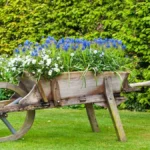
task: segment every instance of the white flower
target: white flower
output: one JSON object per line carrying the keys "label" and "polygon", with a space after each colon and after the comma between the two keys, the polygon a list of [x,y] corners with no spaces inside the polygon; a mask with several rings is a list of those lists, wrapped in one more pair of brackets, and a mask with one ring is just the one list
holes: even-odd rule
{"label": "white flower", "polygon": [[51,76],[52,74],[52,70],[49,70],[48,75]]}
{"label": "white flower", "polygon": [[16,69],[16,67],[14,67],[13,66],[12,71],[15,71]]}
{"label": "white flower", "polygon": [[47,61],[46,65],[49,66],[51,63],[51,59],[47,59]]}
{"label": "white flower", "polygon": [[57,57],[57,60],[61,59],[59,58],[61,57]]}
{"label": "white flower", "polygon": [[26,60],[26,64],[28,65],[32,62],[32,58],[31,60],[30,58]]}
{"label": "white flower", "polygon": [[54,68],[54,71],[59,72],[60,72],[60,69],[58,68]]}
{"label": "white flower", "polygon": [[55,67],[58,68],[58,64],[55,63]]}
{"label": "white flower", "polygon": [[47,60],[48,59],[48,55],[45,55],[43,58],[43,60]]}
{"label": "white flower", "polygon": [[104,56],[104,52],[103,51],[100,55],[100,57],[103,57]]}
{"label": "white flower", "polygon": [[65,67],[61,66],[60,69],[63,69]]}
{"label": "white flower", "polygon": [[36,64],[36,60],[34,58],[32,61],[32,64]]}
{"label": "white flower", "polygon": [[71,53],[70,56],[73,57],[74,55],[74,53]]}
{"label": "white flower", "polygon": [[45,62],[41,60],[39,63],[41,65],[45,64],[43,63]]}
{"label": "white flower", "polygon": [[25,59],[29,59],[31,57],[27,56],[26,55]]}
{"label": "white flower", "polygon": [[95,51],[92,53],[97,54],[97,50],[93,50]]}
{"label": "white flower", "polygon": [[40,73],[41,71],[41,69],[39,69],[36,71]]}

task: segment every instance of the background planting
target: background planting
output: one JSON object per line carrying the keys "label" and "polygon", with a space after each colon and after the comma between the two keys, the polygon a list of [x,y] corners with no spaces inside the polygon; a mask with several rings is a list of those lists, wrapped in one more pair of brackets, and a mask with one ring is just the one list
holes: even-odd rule
{"label": "background planting", "polygon": [[[135,82],[147,80],[150,80],[150,33],[150,4],[149,0],[110,0],[64,0],[63,2],[60,0],[55,0],[51,1],[47,0],[25,0],[27,1],[19,0],[0,0],[0,54],[6,53],[11,54],[14,48],[15,48],[26,40],[37,41],[38,43],[42,36],[52,35],[57,39],[70,36],[77,37],[83,37],[87,39],[91,39],[99,37],[106,38],[114,38],[122,40],[127,47],[127,54],[133,56],[141,58],[138,66],[136,70],[132,70],[132,76],[130,79],[131,82]],[[150,89],[143,88],[141,92],[129,94],[128,96],[130,100],[120,107],[126,108],[142,110],[150,107]]]}

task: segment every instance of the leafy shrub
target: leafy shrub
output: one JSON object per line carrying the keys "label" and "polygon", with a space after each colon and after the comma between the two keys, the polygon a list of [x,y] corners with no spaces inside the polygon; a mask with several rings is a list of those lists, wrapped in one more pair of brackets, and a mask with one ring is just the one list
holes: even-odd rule
{"label": "leafy shrub", "polygon": [[[112,0],[111,2],[108,0],[102,1],[104,0],[69,0],[65,1],[57,0],[50,1],[44,0],[25,0],[27,1],[19,0],[11,1],[4,0],[0,0],[0,15],[1,13],[0,21],[0,40],[1,38],[0,47],[0,53],[12,53],[13,49],[18,45],[28,39],[32,41],[39,41],[42,36],[52,35],[58,38],[69,36],[81,37],[85,37],[91,39],[98,37],[109,38],[114,38],[119,39],[123,41],[127,47],[127,51],[128,55],[137,55],[140,59],[139,67],[132,73],[136,77],[129,80],[132,82],[137,82],[146,80],[150,80],[150,75],[149,71],[150,67],[150,34],[149,36],[150,28],[149,30],[150,23],[149,10],[150,4],[149,0],[128,0],[124,1],[118,0]],[[139,102],[149,107],[149,103],[150,99],[149,95],[149,90],[145,88],[141,93],[136,94],[133,103]],[[128,107],[128,103],[125,105]],[[132,101],[131,95],[130,100]]]}

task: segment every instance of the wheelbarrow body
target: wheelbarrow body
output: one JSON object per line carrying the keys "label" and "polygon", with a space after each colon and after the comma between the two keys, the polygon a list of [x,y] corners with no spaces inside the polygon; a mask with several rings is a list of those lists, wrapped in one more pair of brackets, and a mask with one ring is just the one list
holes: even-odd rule
{"label": "wheelbarrow body", "polygon": [[[77,104],[85,104],[86,111],[93,131],[95,132],[99,132],[99,128],[96,119],[93,107],[94,103],[100,106],[104,107],[108,107],[111,117],[113,121],[117,136],[119,141],[126,141],[126,138],[122,123],[118,112],[117,105],[127,100],[119,94],[123,91],[133,91],[135,87],[133,83],[133,89],[128,83],[128,78],[129,72],[120,72],[116,73],[112,72],[106,72],[96,75],[91,72],[71,72],[69,73],[65,73],[51,80],[47,80],[42,78],[38,81],[29,74],[25,73],[21,79],[18,86],[3,82],[0,83],[0,88],[9,89],[15,92],[14,93],[9,100],[0,101],[0,118],[2,121],[8,128],[12,134],[5,137],[0,137],[0,142],[20,139],[31,127],[34,121],[35,114],[35,110],[39,109],[52,108],[72,105]],[[7,119],[8,114],[12,112],[19,112],[23,111],[27,112],[26,115],[25,121],[22,127],[16,132],[13,126]]]}

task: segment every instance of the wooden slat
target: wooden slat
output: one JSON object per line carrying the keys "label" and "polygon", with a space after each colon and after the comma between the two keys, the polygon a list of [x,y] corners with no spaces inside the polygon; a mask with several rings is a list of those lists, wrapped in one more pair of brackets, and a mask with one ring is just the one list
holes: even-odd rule
{"label": "wooden slat", "polygon": [[122,87],[122,85],[123,81],[127,79],[128,75],[128,73],[120,73],[120,75],[122,79],[120,79],[120,77],[113,72],[108,72],[100,74],[97,75],[96,80],[95,79],[95,75],[94,77],[93,73],[89,72],[85,75],[85,81],[82,77],[81,79],[83,72],[79,72],[77,73],[71,72],[69,77],[69,75],[67,73],[60,76],[56,78],[58,82],[60,91],[60,95],[61,99],[69,98],[73,97],[77,97],[87,95],[93,95],[97,94],[104,93],[104,86],[103,82],[105,75],[106,77],[110,76],[112,78],[113,90],[114,93],[118,93],[121,91]]}
{"label": "wooden slat", "polygon": [[56,79],[52,79],[54,80],[51,80],[51,86],[52,94],[52,98],[54,102],[54,105],[57,106],[62,106],[61,102],[60,91],[58,83]]}
{"label": "wooden slat", "polygon": [[100,131],[98,125],[95,114],[94,110],[93,105],[92,103],[87,103],[89,104],[85,104],[86,110],[90,124],[93,132],[99,132]]}
{"label": "wooden slat", "polygon": [[88,96],[84,96],[84,99],[86,100],[82,101],[81,102],[81,97],[78,97],[66,99],[62,99],[61,101],[61,105],[64,106],[72,105],[77,104],[84,104],[88,103],[101,102],[105,102],[104,95],[92,95]]}
{"label": "wooden slat", "polygon": [[48,100],[45,94],[42,86],[41,81],[38,81],[37,86],[38,84],[38,88],[44,102],[47,103],[48,101]]}
{"label": "wooden slat", "polygon": [[111,78],[107,77],[106,79],[105,77],[105,91],[106,99],[108,103],[109,107],[108,106],[110,114],[114,124],[114,128],[115,127],[118,138],[118,140],[122,141],[126,141],[126,137],[123,127],[119,114],[116,103],[114,98],[113,91],[112,81]]}
{"label": "wooden slat", "polygon": [[17,104],[19,105],[12,106],[8,106],[1,108],[0,109],[0,114],[14,112],[25,111],[39,109],[54,108],[54,105],[48,106],[50,105],[33,104],[35,105],[23,105]]}
{"label": "wooden slat", "polygon": [[[61,101],[61,105],[64,106],[79,104],[94,103],[95,103],[100,106],[103,107],[108,107],[107,101],[106,100],[103,94],[96,94],[98,95],[94,95],[84,96],[84,101],[81,101],[82,96],[81,98],[79,97],[72,98],[66,99],[62,99]],[[118,105],[127,100],[125,99],[127,98],[122,97],[115,97],[116,104]]]}

